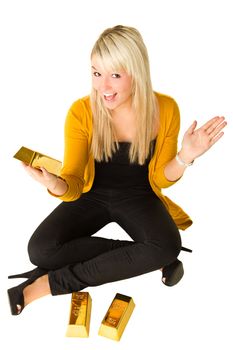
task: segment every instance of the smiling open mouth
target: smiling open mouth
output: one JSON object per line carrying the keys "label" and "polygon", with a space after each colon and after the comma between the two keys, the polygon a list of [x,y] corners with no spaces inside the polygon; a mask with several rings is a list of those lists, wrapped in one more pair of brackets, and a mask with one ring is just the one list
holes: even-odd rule
{"label": "smiling open mouth", "polygon": [[113,101],[117,94],[117,93],[112,94],[104,93],[103,96],[104,94],[104,99],[107,101]]}

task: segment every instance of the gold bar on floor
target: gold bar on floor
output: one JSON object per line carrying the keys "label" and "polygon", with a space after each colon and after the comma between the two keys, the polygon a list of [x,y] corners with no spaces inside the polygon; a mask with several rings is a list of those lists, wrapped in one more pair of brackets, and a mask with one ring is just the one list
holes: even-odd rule
{"label": "gold bar on floor", "polygon": [[91,312],[92,301],[89,293],[87,292],[73,292],[72,295],[71,299],[70,316],[66,334],[67,337],[89,337],[90,322]]}
{"label": "gold bar on floor", "polygon": [[132,313],[134,309],[135,305],[133,300],[131,297],[117,293],[110,306],[101,324],[98,334],[105,337],[118,341],[119,341],[122,335]]}
{"label": "gold bar on floor", "polygon": [[30,149],[25,147],[21,147],[18,152],[13,157],[35,168],[38,168],[43,167],[49,172],[57,176],[59,176],[60,171],[62,166],[62,162],[43,154],[38,152],[36,152]]}

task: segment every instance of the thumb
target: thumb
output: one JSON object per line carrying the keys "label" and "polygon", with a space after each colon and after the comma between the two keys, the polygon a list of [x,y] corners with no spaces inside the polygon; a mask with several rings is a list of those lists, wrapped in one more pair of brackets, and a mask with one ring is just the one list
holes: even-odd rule
{"label": "thumb", "polygon": [[187,132],[188,134],[192,134],[194,131],[197,125],[197,121],[195,120],[188,129]]}
{"label": "thumb", "polygon": [[49,173],[44,167],[40,167],[40,169],[42,172],[45,178],[48,178],[49,177]]}

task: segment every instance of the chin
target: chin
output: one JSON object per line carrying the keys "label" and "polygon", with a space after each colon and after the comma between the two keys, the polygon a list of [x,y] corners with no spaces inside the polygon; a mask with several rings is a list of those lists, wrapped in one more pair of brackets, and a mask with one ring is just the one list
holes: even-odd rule
{"label": "chin", "polygon": [[118,103],[109,103],[104,100],[103,99],[104,106],[110,110],[112,110],[110,111],[114,110],[118,108],[120,104]]}

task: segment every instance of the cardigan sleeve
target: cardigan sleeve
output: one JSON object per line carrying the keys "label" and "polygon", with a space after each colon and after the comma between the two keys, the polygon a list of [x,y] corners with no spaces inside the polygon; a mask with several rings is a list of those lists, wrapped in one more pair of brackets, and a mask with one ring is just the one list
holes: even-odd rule
{"label": "cardigan sleeve", "polygon": [[84,184],[84,174],[85,168],[89,158],[88,153],[88,132],[84,125],[85,125],[84,121],[85,115],[84,109],[82,108],[82,104],[77,101],[77,102],[73,104],[68,112],[65,122],[64,133],[64,158],[62,168],[60,173],[60,177],[67,182],[68,188],[65,194],[61,196],[57,196],[49,192],[52,195],[64,201],[72,201],[77,199],[81,196]]}
{"label": "cardigan sleeve", "polygon": [[163,125],[162,130],[163,128],[163,134],[161,135],[162,139],[161,143],[161,147],[158,153],[154,174],[153,179],[156,185],[160,188],[166,188],[176,183],[179,179],[173,181],[169,181],[165,176],[164,171],[166,164],[170,161],[176,156],[177,152],[177,148],[178,136],[180,128],[180,115],[179,108],[175,100],[169,97],[169,102],[165,103],[162,107],[162,112],[163,114],[161,122]]}

